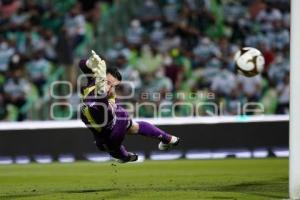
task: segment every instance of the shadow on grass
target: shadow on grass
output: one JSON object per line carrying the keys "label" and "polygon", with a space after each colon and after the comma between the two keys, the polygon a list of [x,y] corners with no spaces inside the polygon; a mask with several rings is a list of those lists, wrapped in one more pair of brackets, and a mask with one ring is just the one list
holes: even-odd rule
{"label": "shadow on grass", "polygon": [[[157,187],[151,184],[147,187],[141,187],[133,185],[127,186],[124,188],[120,188],[116,187],[112,188],[90,189],[65,190],[61,190],[45,193],[38,192],[34,192],[23,194],[14,194],[4,195],[0,196],[0,199],[7,200],[13,199],[34,197],[46,195],[57,194],[79,194],[96,193],[105,194],[105,199],[110,199],[117,196],[115,195],[121,195],[118,193],[108,193],[111,192],[118,191],[122,191],[125,196],[131,195],[133,191],[134,193],[145,192],[170,192],[179,191],[216,192],[227,193],[225,192],[236,193],[242,193],[255,196],[264,197],[267,199],[283,199],[288,197],[283,195],[277,192],[287,193],[288,187],[287,179],[279,178],[273,180],[263,181],[241,182],[237,184],[216,185],[206,185],[194,183],[196,184],[192,187],[186,187],[179,185],[170,185],[162,187]],[[229,199],[234,200],[238,198],[232,197],[224,194],[224,196],[220,195],[215,195],[208,199]]]}
{"label": "shadow on grass", "polygon": [[235,192],[249,194],[258,196],[262,197],[271,198],[282,199],[287,198],[287,196],[274,194],[275,191],[280,191],[284,192],[284,190],[288,191],[288,185],[287,181],[282,181],[282,179],[275,179],[277,180],[261,181],[245,182],[237,184],[221,186],[210,188],[213,190],[221,192]]}
{"label": "shadow on grass", "polygon": [[90,189],[76,190],[62,191],[62,193],[87,193],[102,192],[107,192],[116,191],[119,189],[115,188],[105,188],[103,189]]}
{"label": "shadow on grass", "polygon": [[6,200],[22,198],[26,198],[42,196],[47,195],[62,193],[73,194],[79,194],[90,193],[107,192],[116,191],[120,189],[114,188],[104,188],[102,189],[90,189],[74,190],[56,191],[44,193],[38,192],[40,193],[33,192],[29,193],[27,192],[23,194],[16,194],[0,195],[0,199],[2,200]]}
{"label": "shadow on grass", "polygon": [[42,193],[35,193],[37,194],[33,193],[28,193],[30,194],[17,194],[5,195],[1,195],[0,198],[2,200],[7,200],[14,199],[23,198],[36,197],[46,195]]}

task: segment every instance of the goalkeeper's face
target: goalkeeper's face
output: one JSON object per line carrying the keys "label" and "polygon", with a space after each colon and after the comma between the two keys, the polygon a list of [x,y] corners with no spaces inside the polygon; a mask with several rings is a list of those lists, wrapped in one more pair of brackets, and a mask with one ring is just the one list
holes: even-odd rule
{"label": "goalkeeper's face", "polygon": [[114,96],[115,94],[115,87],[120,84],[120,81],[112,75],[109,72],[106,76],[107,86],[107,92],[108,96]]}

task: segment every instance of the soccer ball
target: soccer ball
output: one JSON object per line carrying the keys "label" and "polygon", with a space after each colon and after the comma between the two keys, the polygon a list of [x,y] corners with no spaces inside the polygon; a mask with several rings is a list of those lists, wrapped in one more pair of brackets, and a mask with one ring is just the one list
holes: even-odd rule
{"label": "soccer ball", "polygon": [[244,75],[248,77],[252,77],[257,75],[263,71],[265,60],[262,54],[258,49],[250,47],[243,47],[236,53],[234,57],[237,71]]}

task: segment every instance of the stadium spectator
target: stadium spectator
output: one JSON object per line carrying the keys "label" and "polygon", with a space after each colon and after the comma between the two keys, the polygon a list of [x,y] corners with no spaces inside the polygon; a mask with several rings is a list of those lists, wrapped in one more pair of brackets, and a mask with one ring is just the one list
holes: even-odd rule
{"label": "stadium spectator", "polygon": [[70,37],[72,41],[72,48],[76,48],[84,39],[86,31],[85,28],[86,23],[84,15],[81,12],[81,4],[77,3],[72,7],[70,11],[66,16],[64,20],[64,27],[66,28],[67,34]]}
{"label": "stadium spectator", "polygon": [[42,96],[43,96],[43,88],[46,82],[47,82],[47,78],[50,72],[51,66],[50,62],[46,59],[43,51],[39,51],[35,53],[32,60],[27,64],[27,68],[26,69],[30,79],[33,84],[37,87],[39,95]]}
{"label": "stadium spectator", "polygon": [[130,45],[140,45],[142,43],[143,39],[144,29],[141,25],[140,21],[137,19],[135,19],[131,21],[130,26],[127,31],[126,37],[127,41]]}
{"label": "stadium spectator", "polygon": [[199,38],[199,41],[197,45],[194,49],[193,52],[195,56],[195,61],[196,61],[198,66],[204,67],[210,60],[213,57],[220,57],[221,55],[220,49],[216,46],[217,45],[208,38],[206,37],[204,38]]}
{"label": "stadium spectator", "polygon": [[153,24],[153,29],[150,35],[150,38],[152,45],[158,45],[164,40],[165,34],[166,34],[164,29],[162,27],[162,23],[159,21],[155,21]]}
{"label": "stadium spectator", "polygon": [[211,90],[217,94],[218,95],[228,97],[231,93],[232,95],[233,90],[236,88],[237,82],[235,75],[230,71],[223,66],[220,72],[212,79]]}
{"label": "stadium spectator", "polygon": [[2,90],[0,93],[0,120],[7,120],[8,116],[7,105],[5,102],[5,100]]}
{"label": "stadium spectator", "polygon": [[177,21],[179,17],[180,5],[179,1],[177,0],[167,0],[165,5],[163,7],[163,13],[165,18],[167,22],[173,23]]}
{"label": "stadium spectator", "polygon": [[11,17],[18,9],[21,5],[21,1],[19,0],[8,0],[4,1],[1,1],[0,8],[0,17],[7,18]]}
{"label": "stadium spectator", "polygon": [[30,89],[30,85],[28,81],[28,80],[25,79],[21,69],[14,69],[14,71],[12,71],[10,76],[4,84],[4,91],[6,102],[15,106],[19,109],[17,119],[19,121],[21,121],[25,119],[25,114],[19,111],[26,102],[26,95]]}
{"label": "stadium spectator", "polygon": [[[216,97],[213,101],[217,103],[224,102],[225,108],[224,114],[231,115],[238,114],[238,104],[252,101],[264,103],[267,114],[288,113],[288,90],[290,23],[290,3],[282,0],[267,1],[259,0],[252,1],[210,0],[167,0],[159,1],[155,0],[137,1],[126,0],[118,1],[85,1],[81,0],[51,1],[32,1],[11,0],[0,2],[0,104],[4,106],[0,113],[3,120],[20,120],[29,119],[34,120],[49,119],[49,115],[36,118],[25,114],[36,109],[40,113],[48,113],[49,103],[53,100],[46,91],[54,80],[68,80],[76,87],[77,70],[75,63],[87,54],[89,49],[95,49],[113,65],[117,66],[121,71],[125,80],[133,81],[136,88],[134,98],[127,101],[135,103],[152,102],[157,105],[164,104],[162,116],[170,116],[169,105],[173,103],[194,103],[207,101],[207,99],[168,98],[167,92],[174,94],[182,92],[186,94],[215,92]],[[234,54],[241,46],[250,46],[260,49],[266,60],[264,74],[250,79],[239,75],[235,72]],[[154,117],[157,110],[148,105],[140,108],[137,113],[142,117]],[[184,116],[190,115],[190,105],[176,107],[176,114]],[[160,98],[152,95],[146,100],[142,98],[144,92],[156,93]],[[35,97],[35,87],[39,95],[34,99],[40,106],[35,106],[29,99]],[[64,108],[61,108],[58,115],[64,116]],[[121,93],[126,94],[126,87],[121,87]],[[236,80],[240,83],[238,88],[233,86]],[[205,107],[200,113],[207,115]],[[197,112],[193,107],[192,115]]]}
{"label": "stadium spectator", "polygon": [[289,59],[285,57],[284,56],[282,52],[277,52],[276,57],[274,61],[270,66],[268,71],[268,75],[270,79],[271,80],[278,84],[282,82],[286,73],[289,72]]}
{"label": "stadium spectator", "polygon": [[282,82],[278,85],[276,89],[278,92],[279,97],[278,100],[278,106],[276,112],[278,114],[288,114],[289,105],[290,89],[290,80],[289,75],[290,74],[286,73]]}
{"label": "stadium spectator", "polygon": [[9,62],[10,58],[15,52],[16,51],[11,45],[8,40],[6,40],[0,36],[0,70],[3,74],[3,72],[7,72],[9,66]]}
{"label": "stadium spectator", "polygon": [[143,24],[147,26],[145,27],[150,27],[152,23],[153,22],[157,20],[161,20],[162,18],[162,16],[161,9],[157,3],[157,1],[153,0],[145,0],[142,5],[139,9],[138,12],[137,17],[142,23]]}
{"label": "stadium spectator", "polygon": [[[133,91],[135,95],[138,89],[139,90],[141,87],[142,82],[141,81],[139,72],[137,70],[133,69],[133,67],[128,64],[128,61],[125,55],[120,54],[116,59],[115,65],[119,70],[122,75],[122,80],[124,81],[123,90],[127,91],[125,93],[125,94],[129,94]],[[126,84],[125,82],[126,80]]]}

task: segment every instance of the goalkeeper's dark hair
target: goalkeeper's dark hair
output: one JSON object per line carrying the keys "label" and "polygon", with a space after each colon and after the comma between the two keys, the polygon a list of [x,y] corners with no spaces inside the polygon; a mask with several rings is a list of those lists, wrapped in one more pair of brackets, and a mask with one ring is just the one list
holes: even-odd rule
{"label": "goalkeeper's dark hair", "polygon": [[112,75],[113,77],[120,81],[122,81],[122,76],[118,69],[115,67],[109,67],[108,69],[107,67],[107,72],[105,73],[109,74],[108,73]]}

